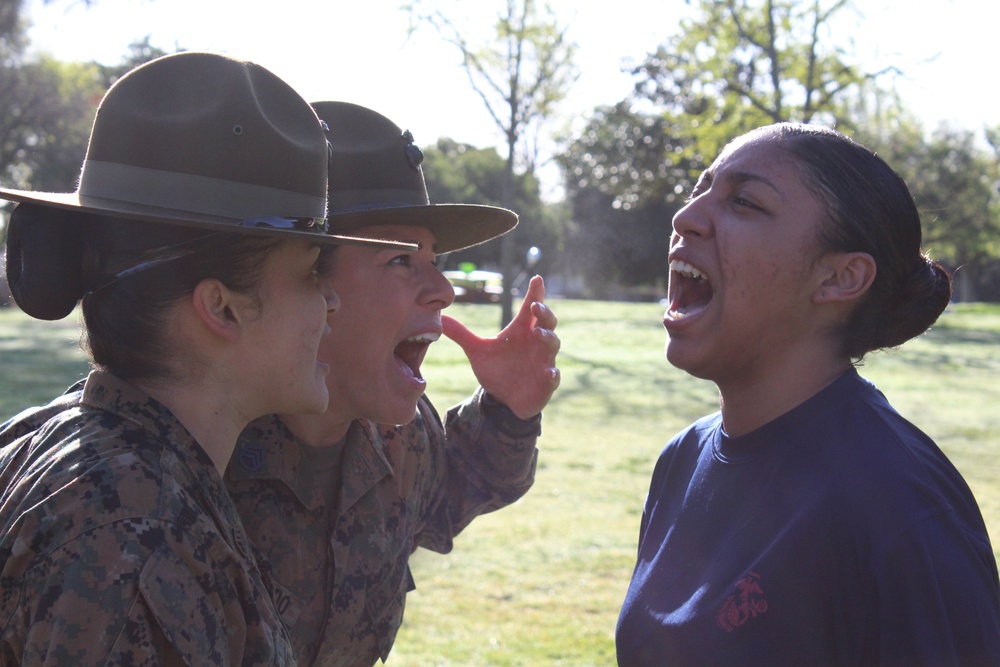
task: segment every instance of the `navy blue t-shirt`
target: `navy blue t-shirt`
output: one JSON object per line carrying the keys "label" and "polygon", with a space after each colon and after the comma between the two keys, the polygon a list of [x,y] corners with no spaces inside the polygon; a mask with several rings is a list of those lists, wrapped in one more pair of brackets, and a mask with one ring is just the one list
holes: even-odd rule
{"label": "navy blue t-shirt", "polygon": [[810,400],[753,432],[735,439],[724,434],[720,414],[703,418],[679,434],[663,451],[654,472],[641,524],[636,567],[620,615],[615,639],[620,667],[703,665],[1000,665],[1000,587],[996,564],[980,510],[961,475],[928,437],[896,413],[878,391],[852,369]]}

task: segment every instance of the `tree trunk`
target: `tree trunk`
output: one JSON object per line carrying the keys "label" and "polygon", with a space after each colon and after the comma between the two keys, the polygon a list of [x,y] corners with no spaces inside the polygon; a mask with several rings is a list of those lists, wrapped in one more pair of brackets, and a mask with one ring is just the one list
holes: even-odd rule
{"label": "tree trunk", "polygon": [[[500,327],[501,331],[513,318],[513,297],[512,293],[513,283],[516,277],[514,262],[515,250],[514,237],[517,227],[501,237],[501,271],[503,275],[503,289],[501,295],[501,316]],[[508,132],[508,152],[502,190],[502,207],[513,210],[513,199],[514,161],[517,135],[512,132]]]}

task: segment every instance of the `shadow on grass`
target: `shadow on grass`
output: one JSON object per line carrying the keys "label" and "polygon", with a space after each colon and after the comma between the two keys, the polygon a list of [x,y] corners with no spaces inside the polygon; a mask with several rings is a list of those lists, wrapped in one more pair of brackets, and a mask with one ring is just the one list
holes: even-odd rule
{"label": "shadow on grass", "polygon": [[925,335],[905,344],[899,348],[871,355],[870,359],[886,359],[890,361],[907,363],[916,368],[930,372],[947,372],[959,369],[967,370],[1000,371],[1000,357],[995,352],[1000,346],[1000,333],[996,332],[972,329],[937,327]]}
{"label": "shadow on grass", "polygon": [[13,319],[10,314],[0,320],[0,375],[3,379],[0,395],[0,422],[28,407],[44,404],[60,394],[69,386],[87,374],[89,366],[80,348],[78,327],[74,321],[46,322],[23,319]]}
{"label": "shadow on grass", "polygon": [[589,359],[560,351],[560,365],[563,369],[564,382],[553,398],[552,403],[569,408],[573,403],[610,419],[622,417],[648,419],[659,411],[669,410],[672,415],[691,421],[718,409],[718,394],[713,384],[692,377],[673,367],[662,358],[658,364],[614,363]]}
{"label": "shadow on grass", "polygon": [[1000,346],[1000,332],[985,330],[955,327],[945,323],[936,325],[933,329],[926,334],[926,338],[945,344],[957,343],[962,344],[971,344],[989,346]]}

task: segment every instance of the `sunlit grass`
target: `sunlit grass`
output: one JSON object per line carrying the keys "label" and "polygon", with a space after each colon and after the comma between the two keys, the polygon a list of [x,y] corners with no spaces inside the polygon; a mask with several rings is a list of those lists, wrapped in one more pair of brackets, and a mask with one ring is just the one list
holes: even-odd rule
{"label": "sunlit grass", "polygon": [[46,403],[75,381],[86,376],[89,367],[80,349],[80,336],[75,314],[59,322],[32,320],[15,308],[0,308],[0,422],[24,408]]}

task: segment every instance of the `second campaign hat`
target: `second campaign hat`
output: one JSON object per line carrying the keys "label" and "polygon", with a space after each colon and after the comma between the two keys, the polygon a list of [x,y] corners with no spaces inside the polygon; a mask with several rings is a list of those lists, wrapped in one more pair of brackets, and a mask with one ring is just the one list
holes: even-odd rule
{"label": "second campaign hat", "polygon": [[516,226],[518,218],[515,213],[504,208],[484,205],[452,203],[431,204],[420,164],[423,156],[409,131],[404,131],[388,118],[368,108],[351,103],[326,101],[312,103],[319,117],[329,125],[332,152],[329,183],[329,219],[331,230],[337,233],[357,232],[367,225],[410,225],[428,228],[435,234],[437,253],[446,253],[479,244],[508,232]]}

